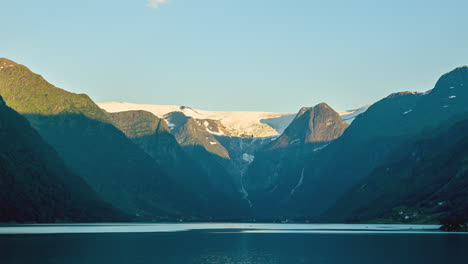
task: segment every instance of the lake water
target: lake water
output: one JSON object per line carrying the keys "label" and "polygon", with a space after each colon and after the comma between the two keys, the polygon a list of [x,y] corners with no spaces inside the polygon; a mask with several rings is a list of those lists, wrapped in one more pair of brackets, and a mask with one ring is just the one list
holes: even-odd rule
{"label": "lake water", "polygon": [[392,225],[336,225],[296,224],[116,224],[91,224],[89,225],[40,225],[0,227],[0,263],[5,264],[14,263],[95,264],[181,264],[190,263],[199,264],[206,263],[235,264],[312,263],[316,264],[353,263],[359,264],[402,263],[420,264],[437,263],[467,263],[468,255],[468,233],[444,233],[437,230],[438,226]]}

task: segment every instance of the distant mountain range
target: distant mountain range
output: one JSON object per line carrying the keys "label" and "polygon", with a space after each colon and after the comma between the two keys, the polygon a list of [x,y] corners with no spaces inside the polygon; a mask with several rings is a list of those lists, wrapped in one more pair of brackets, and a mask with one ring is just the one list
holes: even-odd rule
{"label": "distant mountain range", "polygon": [[31,222],[82,221],[247,221],[292,221],[434,223],[443,219],[456,219],[463,222],[468,218],[468,157],[466,150],[468,111],[468,67],[460,67],[442,76],[433,89],[424,92],[402,92],[393,94],[379,101],[351,111],[336,111],[325,103],[301,108],[297,114],[285,113],[203,111],[184,106],[145,105],[114,102],[95,104],[88,96],[71,93],[54,86],[24,66],[6,59],[0,59],[0,94],[5,100],[0,102],[0,139],[4,147],[0,153],[0,187],[3,204],[0,208],[1,221]]}
{"label": "distant mountain range", "polygon": [[[278,113],[245,111],[210,111],[194,109],[186,106],[162,105],[150,105],[121,102],[104,102],[102,103],[97,103],[98,106],[110,113],[120,112],[134,110],[141,110],[150,112],[156,116],[167,120],[170,127],[175,129],[175,124],[170,122],[169,117],[171,113],[181,113],[185,116],[198,120],[205,126],[206,131],[214,135],[238,137],[273,137],[282,134],[297,114],[291,113]],[[357,115],[363,113],[369,106],[365,106],[356,110],[338,111],[344,120],[351,123]]]}

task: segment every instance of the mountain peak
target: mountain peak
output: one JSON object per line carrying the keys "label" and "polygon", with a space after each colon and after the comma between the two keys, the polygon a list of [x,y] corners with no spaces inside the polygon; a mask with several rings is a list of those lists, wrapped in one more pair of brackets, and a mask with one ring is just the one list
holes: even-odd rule
{"label": "mountain peak", "polygon": [[[20,65],[15,62],[5,58],[0,58],[0,72],[6,69],[11,68]],[[22,67],[26,68],[25,66]]]}
{"label": "mountain peak", "polygon": [[327,108],[331,109],[331,108],[327,103],[323,102],[320,103],[313,107],[316,108]]}
{"label": "mountain peak", "polygon": [[465,90],[468,85],[468,65],[464,65],[466,66],[462,66],[458,67],[451,71],[441,76],[437,82],[434,89],[436,93],[441,92],[448,90],[457,89]]}
{"label": "mountain peak", "polygon": [[3,64],[11,64],[16,65],[17,63],[13,61],[3,57],[1,57],[0,60],[0,65]]}
{"label": "mountain peak", "polygon": [[294,119],[281,136],[272,143],[272,148],[280,148],[290,146],[295,144],[314,143],[321,143],[333,140],[341,136],[348,126],[348,124],[342,119],[338,113],[325,103],[321,103],[313,107],[305,107],[301,108],[295,119]]}
{"label": "mountain peak", "polygon": [[468,72],[468,65],[461,65],[463,66],[459,66],[452,70],[442,75],[440,79],[445,78],[443,77],[448,76],[456,74],[467,74]]}
{"label": "mountain peak", "polygon": [[401,92],[396,92],[391,94],[386,97],[388,99],[404,96],[411,95],[423,94],[421,92],[415,91],[403,91]]}
{"label": "mountain peak", "polygon": [[56,87],[48,82],[40,75],[33,72],[27,67],[4,58],[0,58],[0,91],[5,101],[5,103],[15,108],[16,111],[23,114],[48,115],[82,114],[92,119],[108,122],[108,118],[105,112],[101,109],[86,95],[72,93]]}
{"label": "mountain peak", "polygon": [[298,118],[304,114],[313,110],[318,111],[325,109],[329,109],[334,111],[329,105],[323,102],[311,107],[302,107],[298,113],[296,117],[297,118]]}

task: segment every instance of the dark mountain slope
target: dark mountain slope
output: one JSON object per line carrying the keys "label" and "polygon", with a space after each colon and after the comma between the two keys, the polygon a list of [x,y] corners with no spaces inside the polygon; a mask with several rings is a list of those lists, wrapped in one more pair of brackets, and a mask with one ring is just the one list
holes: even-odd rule
{"label": "dark mountain slope", "polygon": [[81,178],[70,171],[52,147],[48,145],[30,125],[26,119],[7,106],[0,96],[0,202],[0,222],[46,222],[51,223],[59,221],[76,222],[117,221],[122,221],[130,219],[102,201],[98,197],[86,183]]}
{"label": "dark mountain slope", "polygon": [[468,222],[468,118],[452,126],[448,124],[433,130],[425,132],[418,137],[402,145],[390,155],[386,162],[371,173],[349,191],[321,218],[325,221],[349,221],[354,222],[378,220],[396,222],[409,222],[436,223],[443,218],[455,216],[464,218]]}
{"label": "dark mountain slope", "polygon": [[120,129],[134,142],[158,162],[176,184],[180,186],[180,190],[171,196],[171,200],[175,201],[179,200],[191,208],[190,210],[212,216],[220,219],[228,217],[232,218],[242,214],[241,210],[242,206],[239,193],[234,185],[230,187],[223,180],[230,180],[217,177],[221,176],[216,174],[216,178],[210,177],[209,172],[205,171],[200,164],[191,157],[183,150],[169,130],[166,121],[155,116],[152,113],[144,111],[126,111],[126,112],[111,113],[111,118],[115,125]]}
{"label": "dark mountain slope", "polygon": [[255,155],[255,159],[248,169],[248,173],[246,179],[246,184],[249,195],[259,216],[264,216],[269,218],[278,216],[277,211],[291,199],[302,185],[304,178],[303,172],[304,162],[309,156],[313,155],[332,141],[340,136],[345,131],[348,126],[333,109],[323,102],[315,107],[301,109],[295,118],[280,137],[265,146],[263,150],[257,151]]}
{"label": "dark mountain slope", "polygon": [[317,216],[327,209],[346,191],[386,161],[389,155],[405,142],[413,138],[426,129],[438,126],[450,119],[460,116],[468,112],[468,67],[460,67],[441,77],[433,90],[426,93],[406,92],[393,94],[374,104],[354,121],[341,137],[319,152],[321,153],[308,160],[304,170],[304,180],[303,187],[286,208],[294,210],[299,215],[307,215],[308,218]]}
{"label": "dark mountain slope", "polygon": [[206,127],[201,120],[186,116],[182,113],[178,112],[173,112],[166,115],[166,118],[173,129],[171,129],[172,134],[176,137],[177,141],[190,156],[194,160],[198,162],[209,176],[212,182],[221,189],[228,193],[235,192],[240,198],[240,182],[234,171],[235,169],[230,160],[230,156],[227,150],[218,140],[215,136],[208,132]]}
{"label": "dark mountain slope", "polygon": [[170,132],[165,121],[153,115],[152,113],[144,111],[125,111],[127,112],[110,113],[111,122],[129,138],[139,146],[160,164],[163,166],[174,167],[179,161],[179,159],[185,159],[184,154],[174,137]]}
{"label": "dark mountain slope", "polygon": [[132,142],[120,131],[111,124],[108,115],[90,100],[88,96],[69,93],[46,82],[42,77],[31,72],[28,68],[5,59],[0,59],[0,64],[5,63],[12,66],[0,70],[0,92],[4,97],[5,101],[21,114],[25,115],[32,125],[48,143],[53,146],[71,169],[85,179],[100,196],[116,207],[132,215],[148,220],[159,219],[163,216],[175,216],[183,214],[165,198],[165,193],[176,191],[172,186],[164,186],[166,176],[156,162]]}

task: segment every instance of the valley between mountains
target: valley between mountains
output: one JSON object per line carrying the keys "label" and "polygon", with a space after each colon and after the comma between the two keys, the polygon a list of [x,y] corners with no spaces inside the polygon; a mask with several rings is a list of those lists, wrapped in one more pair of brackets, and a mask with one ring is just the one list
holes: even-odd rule
{"label": "valley between mountains", "polygon": [[184,106],[146,105],[123,102],[94,103],[86,94],[75,94],[54,86],[25,66],[1,57],[0,62],[0,197],[0,222],[9,222],[229,221],[368,222],[391,223],[436,223],[447,221],[466,223],[468,219],[468,66],[459,67],[441,76],[435,85],[424,92],[404,91],[392,94],[378,101],[353,110],[337,111],[325,103],[302,108],[296,113],[206,111]]}

